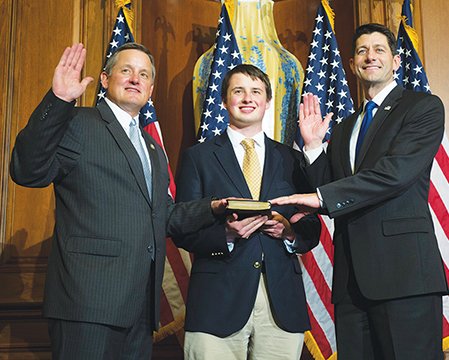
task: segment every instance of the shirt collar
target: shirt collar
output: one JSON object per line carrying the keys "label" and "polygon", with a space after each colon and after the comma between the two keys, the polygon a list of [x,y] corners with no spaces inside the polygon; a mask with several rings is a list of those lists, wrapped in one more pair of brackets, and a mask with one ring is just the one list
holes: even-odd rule
{"label": "shirt collar", "polygon": [[[229,126],[227,128],[227,133],[233,147],[237,147],[240,146],[242,140],[246,138],[248,138],[239,132],[233,129]],[[255,142],[256,146],[258,146],[263,147],[264,143],[264,138],[265,136],[263,131],[260,131],[260,132],[251,137]]]}

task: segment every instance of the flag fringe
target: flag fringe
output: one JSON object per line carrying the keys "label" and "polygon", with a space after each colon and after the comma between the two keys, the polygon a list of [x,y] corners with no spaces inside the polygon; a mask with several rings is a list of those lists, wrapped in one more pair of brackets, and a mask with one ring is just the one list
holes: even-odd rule
{"label": "flag fringe", "polygon": [[322,0],[321,3],[326,13],[331,26],[334,33],[335,34],[334,24],[335,14],[328,1],[329,0]]}
{"label": "flag fringe", "polygon": [[449,350],[449,336],[444,338],[443,337],[442,345],[443,351]]}
{"label": "flag fringe", "polygon": [[182,316],[175,318],[173,321],[162,327],[156,332],[154,333],[153,338],[153,339],[155,343],[160,341],[171,335],[172,335],[183,329],[184,325],[184,321],[185,319],[183,314]]}
{"label": "flag fringe", "polygon": [[126,21],[131,33],[133,33],[133,29],[134,13],[132,9],[125,5],[131,5],[131,0],[115,0],[115,5],[117,8],[121,8],[123,10]]}
{"label": "flag fringe", "polygon": [[312,356],[315,360],[325,360],[324,356],[322,355],[321,351],[312,334],[309,330],[304,333],[304,341],[308,349]]}

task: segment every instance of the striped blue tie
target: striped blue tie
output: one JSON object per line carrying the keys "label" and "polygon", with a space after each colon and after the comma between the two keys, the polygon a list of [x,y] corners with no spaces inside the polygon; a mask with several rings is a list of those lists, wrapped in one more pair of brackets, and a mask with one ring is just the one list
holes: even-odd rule
{"label": "striped blue tie", "polygon": [[146,155],[140,138],[141,136],[140,130],[136,120],[133,118],[130,123],[130,128],[129,135],[130,139],[140,158],[142,165],[144,175],[150,199],[152,198],[152,186],[151,169],[151,165]]}

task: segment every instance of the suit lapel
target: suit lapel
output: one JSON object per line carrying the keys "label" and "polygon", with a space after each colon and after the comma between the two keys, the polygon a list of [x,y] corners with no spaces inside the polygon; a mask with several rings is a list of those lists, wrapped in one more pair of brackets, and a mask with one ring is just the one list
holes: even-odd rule
{"label": "suit lapel", "polygon": [[352,176],[352,171],[350,159],[350,141],[355,123],[362,110],[362,106],[358,111],[353,114],[347,119],[342,123],[343,129],[343,134],[340,138],[341,142],[337,146],[333,145],[333,149],[341,148],[342,154],[341,159],[343,160],[341,165],[344,172],[345,176]]}
{"label": "suit lapel", "polygon": [[260,198],[261,200],[269,198],[270,189],[274,179],[279,175],[277,170],[283,160],[281,155],[278,150],[278,144],[272,140],[265,136],[265,157],[263,171],[261,189]]}
{"label": "suit lapel", "polygon": [[101,102],[97,107],[103,119],[107,124],[106,126],[126,158],[133,174],[143,195],[151,207],[151,202],[149,197],[147,188],[143,173],[142,166],[139,156],[131,142],[110,108],[105,102]]}
{"label": "suit lapel", "polygon": [[402,97],[403,88],[397,85],[391,92],[384,100],[378,109],[366,134],[359,153],[355,167],[355,172],[357,171],[367,154],[373,142],[376,135],[379,131],[383,124],[392,112],[394,108],[398,105],[398,100]]}
{"label": "suit lapel", "polygon": [[232,184],[234,185],[241,197],[248,198],[252,197],[244,176],[234,152],[232,145],[228,137],[226,131],[224,134],[214,139],[216,147],[214,154],[218,162],[223,169]]}

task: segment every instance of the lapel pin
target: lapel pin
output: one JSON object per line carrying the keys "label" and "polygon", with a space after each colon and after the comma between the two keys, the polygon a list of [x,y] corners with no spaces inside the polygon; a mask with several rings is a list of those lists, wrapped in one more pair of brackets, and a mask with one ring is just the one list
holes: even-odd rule
{"label": "lapel pin", "polygon": [[384,110],[389,111],[391,108],[391,106],[386,106],[384,109]]}
{"label": "lapel pin", "polygon": [[150,144],[150,148],[153,150],[155,150],[155,146],[152,144]]}

